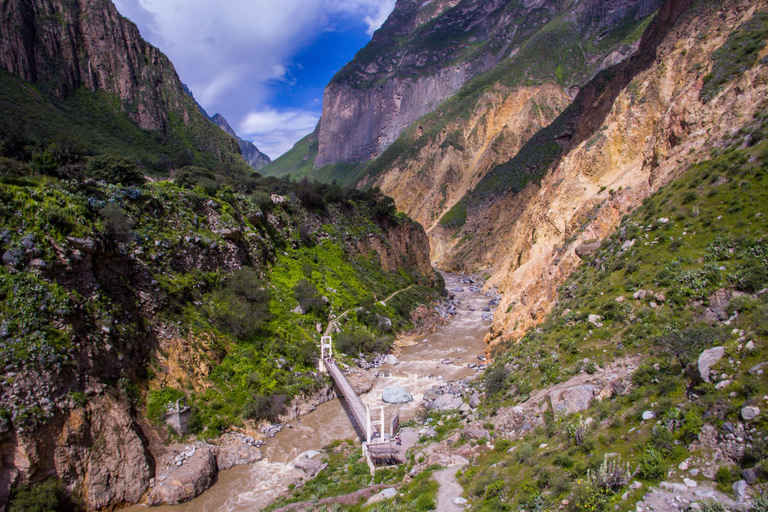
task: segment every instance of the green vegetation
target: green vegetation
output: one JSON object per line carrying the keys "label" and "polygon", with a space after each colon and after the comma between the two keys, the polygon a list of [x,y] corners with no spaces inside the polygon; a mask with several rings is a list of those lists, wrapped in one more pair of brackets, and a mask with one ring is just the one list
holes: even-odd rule
{"label": "green vegetation", "polygon": [[725,84],[742,75],[758,64],[760,51],[765,47],[768,39],[768,13],[759,10],[754,16],[731,33],[722,47],[716,51],[713,57],[714,62],[711,73],[704,77],[704,84],[700,92],[700,97],[703,102],[707,102],[716,96],[722,89]]}
{"label": "green vegetation", "polygon": [[[0,70],[0,108],[5,113],[0,122],[0,146],[2,155],[24,163],[32,163],[36,171],[48,175],[53,168],[63,175],[73,172],[67,166],[81,162],[85,156],[102,155],[125,157],[134,162],[146,172],[164,175],[171,169],[193,164],[240,174],[250,174],[251,170],[236,151],[232,139],[211,122],[199,115],[193,99],[184,96],[180,100],[193,115],[187,124],[171,117],[167,133],[141,129],[125,113],[117,96],[100,91],[92,92],[80,87],[63,102],[50,94],[48,84],[31,84],[8,72]],[[4,160],[5,165],[14,165]]]}
{"label": "green vegetation", "polygon": [[[532,390],[563,382],[582,372],[591,373],[619,359],[642,356],[628,393],[594,403],[577,416],[554,411],[545,425],[525,435],[510,455],[491,452],[481,457],[462,477],[462,483],[472,496],[478,510],[504,510],[506,506],[545,509],[568,498],[570,510],[629,510],[637,499],[620,500],[630,476],[651,485],[667,477],[667,472],[690,454],[688,445],[695,440],[705,423],[737,422],[740,408],[752,404],[768,390],[767,377],[748,374],[747,369],[766,358],[768,294],[755,295],[768,285],[768,222],[762,209],[768,202],[768,186],[764,163],[768,155],[768,116],[760,115],[734,136],[729,148],[692,168],[683,176],[643,202],[562,287],[556,308],[543,323],[517,343],[499,348],[496,362],[485,374],[484,385],[489,397],[485,407],[490,415],[501,405],[525,401]],[[691,364],[705,348],[724,345],[726,356],[715,367],[715,384],[727,375],[730,385],[716,387],[691,377]],[[731,484],[741,477],[741,469],[761,464],[768,453],[754,448],[739,461],[739,466],[723,466],[716,475],[722,491],[731,493]],[[641,421],[643,411],[653,411],[660,422]],[[762,421],[755,423],[760,440],[768,437]],[[588,315],[600,315],[600,326],[588,322]],[[650,290],[642,300],[632,298],[638,290]],[[754,342],[754,350],[744,348],[748,340]],[[727,298],[724,304],[717,303],[719,295]],[[754,142],[752,148],[743,144],[746,139]]]}
{"label": "green vegetation", "polygon": [[[0,269],[0,365],[47,374],[78,366],[93,356],[100,363],[88,372],[110,384],[118,385],[154,421],[160,423],[166,405],[185,395],[193,410],[192,431],[204,437],[216,436],[231,425],[241,425],[248,420],[275,420],[292,398],[317,389],[323,383],[314,374],[319,338],[317,327],[348,310],[355,310],[341,321],[343,349],[351,356],[390,348],[393,330],[411,328],[410,312],[417,304],[434,300],[439,290],[431,287],[433,276],[421,276],[411,255],[398,255],[395,272],[386,271],[370,239],[385,244],[389,228],[420,229],[394,209],[394,203],[377,189],[362,191],[313,182],[239,175],[235,168],[188,166],[169,172],[178,178],[176,182],[157,180],[144,184],[145,169],[137,161],[107,154],[91,156],[75,152],[65,153],[70,160],[33,158],[42,150],[37,141],[9,135],[0,149],[0,250],[5,264]],[[169,326],[207,370],[202,377],[191,372],[158,389],[151,383],[167,371],[161,361],[168,355],[156,347],[153,325]],[[55,414],[55,408],[24,402],[12,425],[20,431],[31,430]],[[80,407],[85,402],[82,388],[64,389]],[[387,305],[377,302],[396,291],[412,287]],[[42,142],[43,154],[58,155],[58,145]],[[304,315],[294,311],[301,304]]]}
{"label": "green vegetation", "polygon": [[13,491],[8,507],[9,512],[73,512],[80,509],[71,499],[65,489],[63,483],[57,480],[46,480],[46,481],[33,487],[27,488],[20,488]]}

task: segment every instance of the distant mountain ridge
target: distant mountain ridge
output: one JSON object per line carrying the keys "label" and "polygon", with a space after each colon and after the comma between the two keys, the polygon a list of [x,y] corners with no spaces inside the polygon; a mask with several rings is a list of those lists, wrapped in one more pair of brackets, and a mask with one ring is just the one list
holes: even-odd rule
{"label": "distant mountain ridge", "polygon": [[104,92],[115,97],[118,110],[143,130],[155,131],[163,135],[158,140],[172,147],[173,156],[183,165],[191,156],[193,161],[237,166],[242,164],[238,142],[218,131],[199,111],[194,102],[186,93],[173,65],[165,55],[142,38],[136,25],[121,15],[109,0],[3,0],[0,4],[4,16],[0,25],[0,67],[39,87],[59,101],[68,101],[84,89],[93,93]]}
{"label": "distant mountain ridge", "polygon": [[263,168],[267,164],[271,163],[271,159],[265,154],[260,151],[252,142],[240,138],[221,114],[218,113],[211,117],[211,121],[237,140],[240,148],[241,154],[247,163],[256,170]]}

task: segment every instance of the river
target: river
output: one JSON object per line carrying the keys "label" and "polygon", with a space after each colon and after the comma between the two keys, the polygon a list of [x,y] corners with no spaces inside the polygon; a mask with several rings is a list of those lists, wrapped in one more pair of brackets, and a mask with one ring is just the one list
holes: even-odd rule
{"label": "river", "polygon": [[[290,464],[301,454],[310,450],[318,450],[335,440],[355,438],[356,434],[339,400],[335,399],[318,407],[315,411],[292,422],[262,448],[265,459],[251,466],[243,466],[220,472],[217,483],[199,497],[185,504],[152,508],[152,512],[257,512],[287,490],[288,485],[304,473],[292,468]],[[482,309],[488,305],[490,299],[483,294],[469,291],[469,285],[461,284],[457,275],[443,274],[448,290],[462,288],[464,292],[451,292],[459,303],[455,315],[448,324],[438,327],[434,333],[422,337],[417,344],[397,349],[398,365],[382,365],[377,371],[390,376],[375,378],[372,390],[361,397],[364,403],[371,405],[373,418],[378,418],[378,409],[381,405],[382,390],[393,385],[403,387],[413,395],[415,401],[404,405],[387,405],[385,411],[387,423],[398,413],[402,422],[414,417],[420,405],[423,392],[441,382],[466,378],[476,373],[468,364],[479,364],[478,356],[484,353],[483,339],[488,331],[490,321],[482,319]],[[147,507],[140,505],[127,508],[129,512],[146,511]],[[451,359],[454,364],[441,364],[444,359]]]}

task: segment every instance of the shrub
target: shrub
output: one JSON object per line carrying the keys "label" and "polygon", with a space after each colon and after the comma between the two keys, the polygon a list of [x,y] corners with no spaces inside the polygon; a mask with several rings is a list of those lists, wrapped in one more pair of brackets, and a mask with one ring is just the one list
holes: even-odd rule
{"label": "shrub", "polygon": [[434,499],[430,495],[426,494],[421,494],[415,501],[415,506],[417,511],[424,512],[435,509],[436,505]]}
{"label": "shrub", "polygon": [[257,334],[271,315],[269,309],[270,292],[260,278],[256,271],[248,267],[244,267],[227,277],[223,282],[209,297],[207,303],[208,315],[221,330],[239,339],[247,339]]}
{"label": "shrub", "polygon": [[280,394],[273,394],[269,395],[257,395],[245,406],[244,417],[257,420],[265,420],[273,423],[278,421],[280,415],[285,412],[285,407],[288,401],[288,397]]}
{"label": "shrub", "polygon": [[313,313],[321,314],[325,308],[325,303],[319,293],[315,285],[310,282],[306,279],[302,279],[293,287],[295,297],[299,304],[306,313]]}
{"label": "shrub", "polygon": [[97,180],[102,180],[112,184],[121,184],[125,186],[136,185],[140,185],[144,183],[144,179],[143,175],[139,170],[135,162],[127,158],[121,157],[103,155],[91,158],[86,167],[86,175]]}
{"label": "shrub", "polygon": [[640,466],[639,475],[648,480],[657,481],[664,477],[666,473],[666,464],[664,458],[661,453],[651,448],[646,448],[640,460]]}
{"label": "shrub", "polygon": [[222,178],[205,168],[194,166],[186,166],[178,171],[174,179],[175,183],[184,188],[191,189],[198,187],[202,188],[207,194],[214,194],[220,188],[223,183]]}
{"label": "shrub", "polygon": [[760,260],[752,259],[747,262],[741,270],[737,286],[742,290],[749,293],[754,293],[762,289],[768,285],[768,265]]}
{"label": "shrub", "polygon": [[509,373],[503,365],[497,365],[484,374],[485,391],[490,395],[494,395],[502,391],[506,388],[508,375]]}
{"label": "shrub", "polygon": [[66,492],[62,483],[58,480],[49,480],[30,488],[15,490],[12,494],[10,500],[9,512],[49,512],[53,511],[62,512],[68,512],[77,510],[76,506]]}
{"label": "shrub", "polygon": [[527,463],[531,461],[535,453],[535,448],[529,443],[521,443],[515,451],[514,454],[516,461],[522,463]]}
{"label": "shrub", "polygon": [[99,214],[108,232],[119,237],[123,237],[130,234],[134,224],[126,212],[116,203],[110,202],[99,210]]}

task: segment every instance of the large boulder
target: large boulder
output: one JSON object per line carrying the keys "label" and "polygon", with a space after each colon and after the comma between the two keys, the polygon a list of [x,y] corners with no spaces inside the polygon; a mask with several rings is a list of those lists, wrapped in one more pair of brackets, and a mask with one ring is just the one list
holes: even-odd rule
{"label": "large boulder", "polygon": [[218,472],[216,458],[212,449],[206,445],[195,448],[195,453],[169,474],[151,490],[147,499],[148,506],[164,505],[176,505],[190,500],[199,495],[213,484]]}
{"label": "large boulder", "polygon": [[432,410],[447,410],[456,409],[460,406],[462,402],[453,395],[449,394],[444,394],[436,399],[430,404],[426,407]]}
{"label": "large boulder", "polygon": [[578,412],[588,409],[590,404],[599,388],[591,384],[581,384],[550,393],[550,398],[552,405],[556,412],[569,414]]}
{"label": "large boulder", "polygon": [[576,255],[583,259],[593,254],[600,248],[601,244],[601,240],[591,239],[593,240],[588,240],[578,246],[575,250]]}
{"label": "large boulder", "polygon": [[221,437],[216,454],[216,464],[219,470],[225,470],[237,466],[251,464],[260,460],[263,458],[261,451],[256,447],[246,442],[242,437],[230,434]]}
{"label": "large boulder", "polygon": [[741,409],[741,416],[743,420],[748,421],[754,420],[760,413],[760,408],[752,406],[748,406]]}
{"label": "large boulder", "polygon": [[400,387],[393,386],[383,390],[382,397],[382,401],[386,403],[395,404],[402,404],[411,402],[413,399],[412,395],[406,390]]}
{"label": "large boulder", "polygon": [[706,382],[710,382],[710,375],[711,367],[723,357],[725,353],[724,347],[720,346],[703,351],[698,359],[698,369],[700,377]]}
{"label": "large boulder", "polygon": [[386,364],[393,365],[397,365],[399,362],[398,358],[394,355],[393,354],[389,354],[384,357],[384,361]]}

